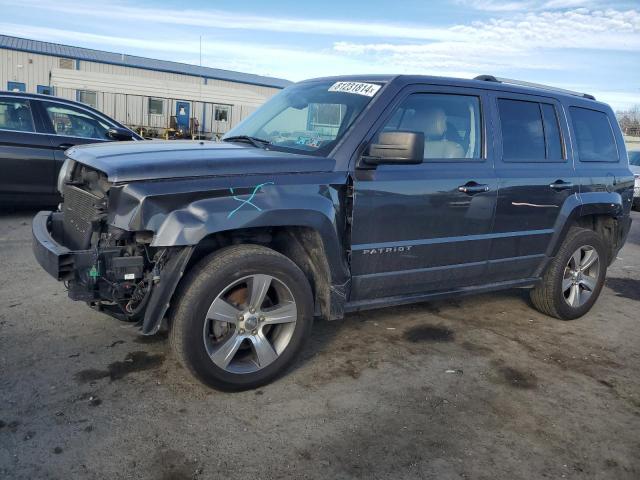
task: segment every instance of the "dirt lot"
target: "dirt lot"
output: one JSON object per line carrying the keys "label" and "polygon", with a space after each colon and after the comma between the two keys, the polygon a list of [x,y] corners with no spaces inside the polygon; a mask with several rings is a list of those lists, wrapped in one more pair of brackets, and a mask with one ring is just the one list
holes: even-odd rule
{"label": "dirt lot", "polygon": [[142,339],[133,328],[68,300],[63,286],[45,274],[32,258],[30,244],[30,212],[0,213],[0,478],[112,479],[305,478],[433,478],[514,479],[563,478],[640,479],[640,217],[637,213],[629,241],[611,270],[601,299],[589,315],[578,321],[560,322],[533,311],[523,290],[350,315],[344,322],[316,323],[313,339],[297,366],[278,382],[255,391],[227,394],[203,388],[175,363],[165,338]]}

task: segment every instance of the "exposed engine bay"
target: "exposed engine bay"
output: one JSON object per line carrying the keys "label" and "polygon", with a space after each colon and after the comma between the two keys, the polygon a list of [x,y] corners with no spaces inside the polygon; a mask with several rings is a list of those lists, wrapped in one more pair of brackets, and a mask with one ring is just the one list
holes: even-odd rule
{"label": "exposed engine bay", "polygon": [[58,212],[51,217],[51,235],[60,243],[76,250],[68,276],[64,278],[70,298],[88,302],[91,306],[123,320],[136,321],[141,319],[155,286],[160,280],[162,271],[173,252],[168,248],[151,248],[152,232],[129,232],[108,224],[108,208],[110,184],[104,174],[87,166],[68,161],[61,184],[63,201]]}

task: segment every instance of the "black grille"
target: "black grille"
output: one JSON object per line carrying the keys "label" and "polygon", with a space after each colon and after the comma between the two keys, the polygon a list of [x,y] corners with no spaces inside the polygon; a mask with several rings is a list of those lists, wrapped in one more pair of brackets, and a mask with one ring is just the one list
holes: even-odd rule
{"label": "black grille", "polygon": [[67,185],[64,190],[63,217],[64,242],[67,247],[73,249],[89,249],[92,232],[92,221],[96,218],[101,200],[100,198],[90,193],[75,186]]}

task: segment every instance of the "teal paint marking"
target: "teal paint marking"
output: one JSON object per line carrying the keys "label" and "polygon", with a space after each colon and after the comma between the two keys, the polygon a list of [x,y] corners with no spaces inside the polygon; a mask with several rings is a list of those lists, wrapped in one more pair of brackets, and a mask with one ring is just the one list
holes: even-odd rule
{"label": "teal paint marking", "polygon": [[263,210],[253,202],[253,200],[258,192],[266,185],[274,185],[273,181],[260,184],[255,187],[253,191],[247,199],[243,199],[236,196],[233,188],[230,188],[230,191],[233,196],[232,198],[237,201],[242,203],[239,206],[228,214],[227,219],[231,218],[231,217],[246,205],[250,205],[259,211]]}

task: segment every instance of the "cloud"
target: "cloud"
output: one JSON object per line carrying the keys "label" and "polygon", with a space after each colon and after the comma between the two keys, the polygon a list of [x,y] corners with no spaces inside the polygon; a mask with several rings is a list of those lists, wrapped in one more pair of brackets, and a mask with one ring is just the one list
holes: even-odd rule
{"label": "cloud", "polygon": [[563,50],[569,51],[590,50],[640,52],[640,13],[632,10],[624,12],[614,10],[596,11],[578,9],[561,12],[539,12],[516,15],[506,19],[493,19],[488,21],[450,27],[454,40],[420,43],[414,42],[386,42],[362,43],[351,41],[335,42],[333,47],[336,52],[358,57],[367,56],[373,60],[390,64],[400,71],[432,71],[447,74],[452,71],[501,72],[512,70],[516,67],[520,70],[564,70],[574,66],[557,60],[548,52]]}
{"label": "cloud", "polygon": [[[323,19],[288,18],[281,16],[263,16],[217,10],[168,9],[155,6],[151,8],[137,8],[111,2],[105,10],[104,3],[93,0],[86,0],[83,4],[83,9],[79,10],[76,2],[61,1],[41,3],[36,0],[22,0],[21,5],[78,17],[93,17],[101,20],[110,19],[126,22],[140,22],[145,25],[151,23],[173,25],[205,27],[211,29],[256,31],[354,37],[403,38],[426,40],[445,40],[451,38],[454,33],[445,28],[432,28],[421,25],[385,22],[362,22],[347,20]],[[3,0],[0,5],[14,5]]]}
{"label": "cloud", "polygon": [[[324,35],[335,37],[365,37],[394,40],[477,43],[482,41],[561,48],[585,48],[634,50],[640,48],[640,11],[631,9],[626,11],[612,9],[596,10],[577,8],[566,10],[531,11],[481,22],[439,27],[395,23],[363,22],[346,20],[289,18],[251,15],[213,10],[176,10],[159,8],[147,9],[112,4],[106,9],[91,6],[93,0],[87,0],[86,8],[78,11],[77,4],[61,0],[57,2],[48,2],[38,8],[74,15],[116,19],[125,21],[206,27],[225,30],[241,30]],[[498,11],[514,11],[534,4],[543,7],[547,5],[559,7],[586,3],[579,0],[563,0],[498,2],[491,0],[456,0],[474,5],[478,8],[494,8]],[[35,0],[22,0],[27,5]]]}
{"label": "cloud", "polygon": [[[54,28],[0,22],[0,31],[13,35],[94,47],[197,63],[199,46],[198,35],[203,32],[203,64],[223,68],[250,71],[258,74],[278,76],[293,80],[335,74],[368,73],[411,73],[470,77],[480,73],[526,78],[542,82],[568,79],[569,83],[586,76],[592,77],[603,72],[602,65],[622,65],[626,75],[616,78],[616,84],[621,90],[635,88],[633,80],[640,72],[634,58],[640,51],[640,9],[584,8],[597,4],[599,0],[515,0],[504,2],[489,0],[450,0],[474,8],[492,12],[481,21],[444,25],[320,18],[291,18],[207,9],[185,10],[160,7],[148,8],[112,3],[107,8],[96,0],[85,0],[83,10],[68,0],[40,4],[34,0],[22,0],[20,9],[28,11],[32,6],[48,17],[70,18],[71,30],[64,30],[65,22]],[[16,4],[0,0],[6,12]],[[622,99],[625,94],[622,90],[615,98]],[[24,23],[31,23],[31,17],[26,16]],[[594,91],[593,84],[583,90]],[[604,57],[620,60],[608,62]],[[108,36],[98,33],[107,30]]]}
{"label": "cloud", "polygon": [[512,1],[490,0],[452,0],[457,4],[463,5],[480,11],[493,12],[518,12],[540,10],[566,9],[580,7],[591,7],[603,2],[592,0],[552,0],[540,1],[532,0]]}
{"label": "cloud", "polygon": [[[317,76],[324,76],[333,68],[345,73],[366,73],[371,71],[371,66],[358,60],[339,55],[329,49],[325,51],[311,51],[302,47],[273,45],[248,42],[226,41],[217,39],[210,41],[203,37],[203,66],[233,70],[244,71],[296,80]],[[88,46],[104,49],[107,44],[111,50],[126,49],[131,54],[132,50],[141,50],[157,58],[193,64],[198,64],[200,44],[199,39],[187,40],[160,41],[156,38],[126,37],[115,35],[103,35],[86,32],[0,22],[0,30],[3,34],[74,45],[82,44]],[[291,65],[295,65],[296,69],[292,72]]]}
{"label": "cloud", "polygon": [[454,0],[455,3],[472,8],[476,10],[491,12],[509,12],[522,11],[533,7],[534,2],[530,1],[512,1],[506,2],[498,0]]}

